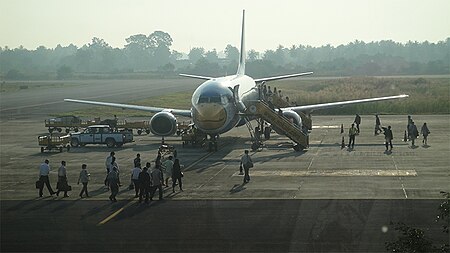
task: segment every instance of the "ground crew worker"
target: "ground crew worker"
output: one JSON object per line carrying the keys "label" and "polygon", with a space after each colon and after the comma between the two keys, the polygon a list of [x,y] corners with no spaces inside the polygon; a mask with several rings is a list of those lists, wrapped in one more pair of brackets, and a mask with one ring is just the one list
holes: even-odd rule
{"label": "ground crew worker", "polygon": [[134,160],[134,168],[139,166],[136,165],[138,164],[140,165],[141,164],[141,160],[139,152],[136,156],[136,158]]}
{"label": "ground crew worker", "polygon": [[355,137],[358,132],[358,131],[357,127],[356,129],[353,123],[349,129],[349,141],[348,148],[349,148],[353,149],[355,144]]}
{"label": "ground crew worker", "polygon": [[423,141],[422,141],[424,145],[427,145],[427,137],[430,133],[430,132],[427,126],[427,123],[425,122],[422,127],[421,129],[421,133],[423,136]]}

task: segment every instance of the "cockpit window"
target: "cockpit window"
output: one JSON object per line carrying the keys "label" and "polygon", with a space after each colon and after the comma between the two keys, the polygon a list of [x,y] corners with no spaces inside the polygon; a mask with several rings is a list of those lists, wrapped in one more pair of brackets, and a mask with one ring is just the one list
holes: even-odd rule
{"label": "cockpit window", "polygon": [[226,104],[228,102],[228,98],[225,96],[200,96],[198,100],[198,102],[199,104],[204,103],[219,103]]}

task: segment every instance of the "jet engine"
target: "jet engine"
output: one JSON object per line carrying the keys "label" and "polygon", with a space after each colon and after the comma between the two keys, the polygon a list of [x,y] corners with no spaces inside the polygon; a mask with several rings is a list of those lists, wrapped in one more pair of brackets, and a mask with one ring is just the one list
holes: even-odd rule
{"label": "jet engine", "polygon": [[171,113],[162,111],[164,112],[159,112],[154,115],[151,119],[150,122],[150,129],[153,134],[159,136],[170,136],[174,134],[176,132],[177,128],[177,120],[175,116]]}
{"label": "jet engine", "polygon": [[[300,116],[296,112],[289,110],[284,110],[283,112],[283,116],[286,118],[299,128],[302,129],[302,120]],[[275,126],[272,126],[275,131],[276,132],[281,135],[284,135],[284,132],[280,129]]]}

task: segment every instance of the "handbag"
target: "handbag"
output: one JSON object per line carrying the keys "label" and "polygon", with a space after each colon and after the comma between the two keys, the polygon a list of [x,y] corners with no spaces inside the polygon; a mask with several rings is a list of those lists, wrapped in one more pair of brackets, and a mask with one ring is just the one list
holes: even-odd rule
{"label": "handbag", "polygon": [[36,189],[41,189],[39,188],[43,187],[43,182],[41,180],[37,180],[39,181],[36,181]]}

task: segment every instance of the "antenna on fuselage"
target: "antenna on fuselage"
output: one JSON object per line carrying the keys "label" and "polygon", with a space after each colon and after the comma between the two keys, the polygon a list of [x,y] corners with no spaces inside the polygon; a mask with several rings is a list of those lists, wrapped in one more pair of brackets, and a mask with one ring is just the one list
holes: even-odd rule
{"label": "antenna on fuselage", "polygon": [[242,21],[241,40],[240,53],[239,60],[239,64],[237,72],[237,75],[245,75],[245,62],[246,58],[245,43],[245,38],[244,33],[245,29],[245,10],[243,10]]}

